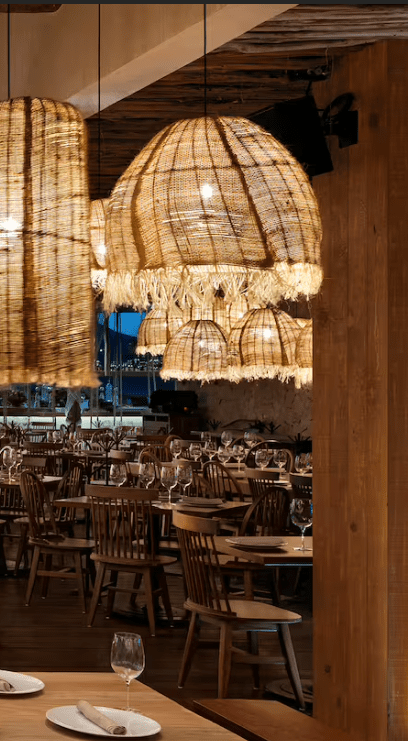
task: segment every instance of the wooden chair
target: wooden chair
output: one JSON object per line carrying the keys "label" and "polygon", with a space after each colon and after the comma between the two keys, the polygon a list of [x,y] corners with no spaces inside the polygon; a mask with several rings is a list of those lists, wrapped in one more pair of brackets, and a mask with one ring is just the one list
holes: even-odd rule
{"label": "wooden chair", "polygon": [[293,492],[293,498],[303,498],[312,499],[313,480],[312,477],[306,477],[300,474],[290,473],[289,477]]}
{"label": "wooden chair", "polygon": [[[300,615],[274,606],[250,600],[238,600],[230,601],[226,591],[213,537],[219,533],[219,523],[213,520],[185,515],[174,511],[173,521],[176,526],[180,545],[188,595],[183,607],[191,612],[190,623],[178,680],[179,688],[183,686],[188,675],[194,653],[199,643],[199,633],[201,621],[219,629],[218,697],[222,698],[227,696],[232,661],[233,656],[238,661],[252,665],[254,685],[259,688],[259,664],[284,663],[299,707],[305,709],[305,704],[298,670],[288,625],[302,621]],[[284,661],[268,656],[260,656],[258,652],[258,632],[277,632]],[[233,631],[247,631],[249,651],[233,646]]]}
{"label": "wooden chair", "polygon": [[[85,573],[92,573],[90,562],[90,555],[94,547],[93,541],[83,539],[67,538],[59,533],[47,491],[36,474],[28,471],[22,471],[20,482],[20,486],[25,503],[29,522],[29,544],[33,546],[33,555],[25,599],[26,605],[30,603],[35,583],[38,576],[44,577],[42,593],[42,598],[46,597],[50,578],[76,580],[83,612],[86,612],[85,592],[84,587],[82,557],[86,558]],[[53,568],[53,558],[56,554],[60,557],[67,556],[72,557],[74,564],[74,571],[69,571],[65,566],[63,569]],[[44,564],[40,565],[41,556]]]}
{"label": "wooden chair", "polygon": [[[97,573],[88,618],[89,627],[93,623],[106,570],[111,572],[110,584],[108,588],[108,600],[107,611],[108,617],[113,609],[114,596],[116,592],[125,592],[137,594],[142,579],[144,583],[149,624],[151,635],[155,636],[155,600],[161,597],[168,620],[172,623],[173,617],[164,567],[176,562],[176,558],[156,554],[159,537],[153,516],[151,503],[158,498],[157,490],[91,485],[87,485],[85,489],[86,495],[90,497],[94,537],[96,541],[95,553],[90,557],[97,563]],[[116,586],[119,572],[134,573],[135,577],[133,588]]]}
{"label": "wooden chair", "polygon": [[266,469],[261,469],[245,468],[244,473],[247,478],[249,487],[253,501],[254,501],[277,481],[279,477],[279,473],[275,471],[269,471]]}
{"label": "wooden chair", "polygon": [[244,499],[244,494],[237,480],[230,470],[225,467],[219,461],[214,460],[208,461],[203,465],[203,475],[210,484],[214,496],[218,496],[230,500],[237,498],[243,501]]}
{"label": "wooden chair", "polygon": [[24,434],[24,438],[25,442],[34,442],[41,443],[47,441],[47,431],[45,430],[42,431],[38,430],[27,430]]}
{"label": "wooden chair", "polygon": [[43,455],[40,456],[28,454],[23,456],[22,469],[30,471],[37,474],[43,474],[47,473],[47,457]]}
{"label": "wooden chair", "polygon": [[[21,562],[24,556],[25,566],[28,566],[27,548],[28,538],[28,519],[24,500],[19,486],[7,486],[7,482],[0,485],[0,517],[4,520],[7,534],[10,539],[18,539],[17,551],[14,569],[14,575],[17,576]],[[18,529],[17,533],[11,529],[14,524]]]}
{"label": "wooden chair", "polygon": [[[61,479],[54,497],[56,499],[69,499],[81,496],[84,492],[84,484],[85,470],[82,464],[78,462],[75,462],[70,465],[68,470]],[[77,510],[72,507],[58,508],[58,511],[54,513],[54,516],[57,527],[60,531],[68,532],[70,537],[74,537],[74,526],[76,522]]]}

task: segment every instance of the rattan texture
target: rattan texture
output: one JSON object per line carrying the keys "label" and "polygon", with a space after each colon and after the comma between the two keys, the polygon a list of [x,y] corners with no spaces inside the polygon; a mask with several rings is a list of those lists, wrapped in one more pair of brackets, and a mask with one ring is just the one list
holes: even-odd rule
{"label": "rattan texture", "polygon": [[287,381],[294,376],[296,369],[295,355],[297,339],[301,330],[296,321],[285,312],[272,308],[252,309],[237,323],[230,333],[228,349],[229,377],[231,381],[250,380],[256,380],[264,378],[277,378],[282,381]]}
{"label": "rattan texture", "polygon": [[17,98],[0,103],[0,333],[1,339],[0,368],[0,385],[23,383],[39,383],[69,387],[96,387],[100,384],[94,370],[94,303],[90,278],[90,207],[87,168],[87,147],[85,125],[78,111],[71,105],[40,98]]}
{"label": "rattan texture", "polygon": [[139,328],[137,341],[136,354],[143,354],[150,353],[153,355],[163,355],[167,344],[176,332],[185,322],[182,311],[175,306],[168,309],[152,309],[142,322]]}
{"label": "rattan texture", "polygon": [[164,379],[193,380],[205,382],[228,378],[227,353],[227,338],[222,328],[210,320],[191,320],[182,326],[175,334],[168,344],[163,356],[163,362],[160,376]]}
{"label": "rattan texture", "polygon": [[236,301],[229,303],[220,297],[216,297],[214,303],[205,307],[199,306],[195,306],[184,310],[183,314],[185,321],[203,319],[211,320],[220,325],[228,336],[232,328],[245,314],[250,308],[248,300],[243,294]]}
{"label": "rattan texture", "polygon": [[[282,298],[295,299],[300,295],[313,296],[320,288],[322,277],[320,254],[321,224],[317,202],[305,172],[293,156],[270,133],[244,118],[208,116],[196,119],[178,121],[161,131],[143,149],[120,178],[109,199],[107,216],[108,272],[104,296],[104,309],[110,312],[120,305],[147,308],[151,302],[156,306],[166,306],[177,298],[182,303],[208,305],[214,301],[217,290],[221,289],[227,302],[235,301],[242,292],[246,294],[251,306],[275,304]],[[211,186],[212,195],[205,193],[202,186]]]}
{"label": "rattan texture", "polygon": [[313,375],[313,324],[312,319],[307,319],[299,334],[296,345],[295,354],[296,369],[294,375],[295,383],[295,387],[299,388],[305,385],[312,383]]}
{"label": "rattan texture", "polygon": [[99,199],[91,202],[90,223],[91,257],[91,279],[92,285],[96,293],[99,294],[103,291],[106,281],[106,254],[107,250],[105,233],[106,227],[106,212],[108,199]]}

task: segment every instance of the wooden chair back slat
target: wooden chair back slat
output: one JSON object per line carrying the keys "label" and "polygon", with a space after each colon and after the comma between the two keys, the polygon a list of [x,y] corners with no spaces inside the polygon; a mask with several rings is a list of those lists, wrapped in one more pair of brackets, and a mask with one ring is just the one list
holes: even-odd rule
{"label": "wooden chair back slat", "polygon": [[289,498],[287,492],[282,489],[269,485],[254,501],[247,511],[240,527],[239,535],[273,535],[280,535],[287,532],[289,509]]}
{"label": "wooden chair back slat", "polygon": [[243,491],[234,475],[218,461],[213,460],[211,461],[207,461],[203,466],[203,475],[210,485],[214,496],[224,498],[231,500],[235,497],[238,497],[243,502],[244,496]]}
{"label": "wooden chair back slat", "polygon": [[20,480],[20,486],[24,500],[29,522],[29,531],[30,537],[36,540],[40,540],[46,538],[51,533],[57,535],[58,531],[53,512],[47,491],[36,474],[30,471],[23,471]]}

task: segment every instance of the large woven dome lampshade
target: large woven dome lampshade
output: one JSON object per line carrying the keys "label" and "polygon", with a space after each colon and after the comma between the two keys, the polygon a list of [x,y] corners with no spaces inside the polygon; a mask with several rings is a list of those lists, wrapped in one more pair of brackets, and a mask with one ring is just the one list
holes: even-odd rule
{"label": "large woven dome lampshade", "polygon": [[139,328],[137,341],[136,354],[143,354],[150,353],[153,355],[162,355],[168,343],[177,330],[185,323],[182,311],[176,307],[172,307],[168,309],[154,309],[150,311],[142,322]]}
{"label": "large woven dome lampshade", "polygon": [[106,263],[107,247],[105,234],[106,224],[106,211],[108,199],[99,199],[91,202],[90,230],[91,250],[91,278],[92,286],[98,294],[103,290],[106,280]]}
{"label": "large woven dome lampshade", "polygon": [[178,121],[157,134],[132,162],[113,189],[107,211],[108,272],[104,297],[105,310],[110,312],[120,305],[147,306],[151,301],[156,307],[170,303],[176,295],[181,303],[206,305],[214,302],[217,290],[221,289],[226,301],[233,302],[244,292],[252,306],[278,303],[281,298],[296,299],[299,295],[312,296],[318,292],[322,279],[320,255],[321,225],[317,202],[307,177],[300,164],[271,134],[245,118],[207,116],[196,119]]}
{"label": "large woven dome lampshade", "polygon": [[285,312],[271,308],[250,310],[237,324],[230,333],[228,351],[228,360],[230,367],[229,376],[231,381],[237,382],[243,379],[252,380],[277,377],[279,380],[286,381],[293,377],[296,369],[295,360],[296,342],[301,330],[296,321]]}
{"label": "large woven dome lampshade", "polygon": [[90,205],[88,188],[86,135],[84,123],[78,111],[70,105],[45,99],[17,98],[0,103],[0,385],[23,383],[38,383],[68,387],[95,387],[100,384],[94,370],[94,303],[90,278]]}
{"label": "large woven dome lampshade", "polygon": [[312,383],[313,373],[313,334],[312,319],[304,320],[305,324],[299,334],[296,344],[295,355],[296,369],[294,375],[295,387],[299,388],[305,385]]}
{"label": "large woven dome lampshade", "polygon": [[205,382],[228,378],[227,353],[227,338],[222,328],[210,320],[191,320],[182,326],[171,339],[164,351],[162,369],[159,374],[163,379],[194,380]]}

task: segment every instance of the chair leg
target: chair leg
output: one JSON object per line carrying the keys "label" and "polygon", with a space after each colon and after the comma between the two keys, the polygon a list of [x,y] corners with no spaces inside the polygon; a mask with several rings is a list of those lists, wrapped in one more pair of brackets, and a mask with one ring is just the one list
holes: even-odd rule
{"label": "chair leg", "polygon": [[82,604],[82,612],[86,614],[86,601],[84,588],[84,584],[82,562],[82,555],[79,551],[74,552],[74,557],[75,571],[77,576],[79,596]]}
{"label": "chair leg", "polygon": [[218,698],[227,698],[231,669],[232,651],[232,630],[230,625],[226,621],[221,625],[220,634],[219,656],[218,671]]}
{"label": "chair leg", "polygon": [[[249,652],[254,655],[259,655],[259,637],[257,632],[248,632],[247,634],[248,648]],[[253,685],[254,689],[259,689],[260,685],[260,677],[259,664],[251,664],[251,668],[253,679]]]}
{"label": "chair leg", "polygon": [[151,636],[155,636],[155,619],[154,598],[152,582],[152,575],[151,570],[147,569],[144,573],[144,583],[145,589],[146,603],[148,618],[149,625]]}
{"label": "chair leg", "polygon": [[[113,609],[114,602],[115,596],[115,590],[110,587],[108,589],[107,602],[107,606],[106,617],[108,620],[111,616]],[[112,570],[110,576],[110,582],[112,582],[112,587],[116,587],[118,579],[118,571]]]}
{"label": "chair leg", "polygon": [[158,580],[159,586],[161,590],[161,595],[166,615],[170,623],[173,624],[173,615],[166,576],[166,575],[162,566],[158,572]]}
{"label": "chair leg", "polygon": [[[41,596],[43,600],[46,598],[48,592],[49,580],[49,576],[42,576],[42,592]],[[44,571],[52,571],[52,554],[46,554],[44,562]]]}
{"label": "chair leg", "polygon": [[33,590],[37,572],[40,554],[40,548],[37,546],[35,546],[33,554],[28,583],[26,592],[25,601],[26,606],[28,606],[30,602]]}
{"label": "chair leg", "polygon": [[16,558],[14,570],[14,575],[18,577],[18,573],[23,555],[25,556],[27,551],[28,535],[28,524],[20,524],[20,536]]}
{"label": "chair leg", "polygon": [[278,638],[280,642],[282,653],[286,661],[286,666],[290,682],[297,701],[301,709],[305,710],[305,704],[301,682],[296,659],[291,638],[289,627],[287,623],[277,625]]}
{"label": "chair leg", "polygon": [[[133,589],[139,589],[141,583],[143,578],[141,573],[136,573],[134,579],[133,585]],[[136,607],[137,593],[132,593],[130,599],[130,605],[134,608]]]}
{"label": "chair leg", "polygon": [[105,573],[106,568],[105,564],[98,563],[96,577],[91,600],[90,607],[88,615],[88,627],[92,626],[94,620],[99,598]]}
{"label": "chair leg", "polygon": [[192,612],[191,614],[188,632],[184,649],[178,680],[178,687],[183,688],[191,667],[192,659],[196,649],[197,643],[197,633],[199,630],[198,616],[196,612]]}

